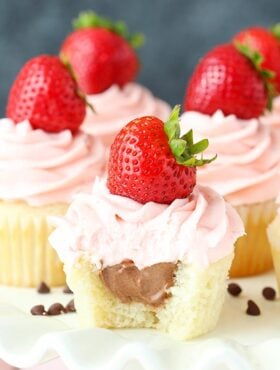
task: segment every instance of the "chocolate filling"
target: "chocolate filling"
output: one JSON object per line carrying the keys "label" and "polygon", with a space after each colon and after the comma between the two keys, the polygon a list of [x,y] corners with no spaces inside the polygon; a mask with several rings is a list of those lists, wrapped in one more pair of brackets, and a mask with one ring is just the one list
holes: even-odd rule
{"label": "chocolate filling", "polygon": [[131,260],[126,260],[121,263],[116,265],[107,267],[101,270],[100,274],[101,278],[108,289],[124,303],[139,302],[157,307],[164,303],[164,301],[168,296],[167,290],[173,285],[174,275],[176,264],[172,263],[158,263],[148,267],[139,270]]}

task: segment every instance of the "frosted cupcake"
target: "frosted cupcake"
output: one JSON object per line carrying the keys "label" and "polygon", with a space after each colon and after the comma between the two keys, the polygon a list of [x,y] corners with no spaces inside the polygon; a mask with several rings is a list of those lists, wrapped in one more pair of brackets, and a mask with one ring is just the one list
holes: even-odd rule
{"label": "frosted cupcake", "polygon": [[206,154],[218,153],[218,158],[212,165],[200,168],[197,174],[199,183],[210,186],[226,198],[236,209],[243,220],[247,236],[240,238],[236,245],[235,256],[231,271],[231,276],[245,276],[264,272],[272,267],[270,248],[266,233],[266,228],[276,215],[275,199],[279,190],[280,174],[280,148],[277,142],[276,135],[256,119],[246,120],[237,119],[234,115],[225,116],[220,110],[211,116],[196,112],[186,112],[182,115],[181,124],[183,134],[192,127],[195,131],[196,140],[207,135],[210,144]]}
{"label": "frosted cupcake", "polygon": [[[143,117],[130,122],[117,136],[111,148],[107,185],[105,180],[96,180],[91,193],[77,196],[63,219],[55,219],[57,228],[51,236],[50,241],[64,263],[68,283],[73,291],[81,325],[87,327],[124,328],[154,328],[168,332],[176,338],[187,339],[203,334],[215,327],[223,304],[226,287],[226,279],[233,255],[234,241],[243,234],[242,222],[232,207],[219,195],[211,189],[196,185],[196,165],[203,165],[203,160],[197,159],[190,152],[200,153],[207,145],[207,139],[193,145],[191,134],[186,138],[180,138],[177,109],[166,124],[154,117]],[[176,150],[184,142],[185,150]]]}
{"label": "frosted cupcake", "polygon": [[55,252],[48,244],[48,236],[52,229],[48,221],[50,215],[63,215],[75,193],[89,189],[96,175],[102,175],[105,164],[104,156],[105,150],[100,140],[78,130],[85,113],[85,102],[76,93],[76,85],[70,74],[57,57],[44,55],[31,59],[21,70],[12,87],[8,98],[7,115],[10,119],[0,119],[0,284],[19,286],[35,286],[44,281],[51,286],[64,284],[65,280],[62,266]]}
{"label": "frosted cupcake", "polygon": [[[278,286],[279,292],[280,290],[280,208],[278,208],[277,216],[275,218],[268,228],[268,237],[270,241],[274,267],[276,275]],[[280,195],[277,200],[278,207],[279,207],[280,201]]]}
{"label": "frosted cupcake", "polygon": [[94,106],[95,114],[89,107],[84,121],[83,128],[85,132],[100,136],[104,144],[109,147],[124,123],[129,121],[138,116],[149,115],[154,115],[166,120],[171,110],[169,105],[153,96],[149,90],[139,84],[133,82],[136,78],[140,68],[140,64],[136,49],[143,44],[143,34],[131,34],[123,22],[113,22],[109,19],[101,17],[92,12],[82,12],[74,22],[75,31],[68,35],[61,48],[61,58],[71,65],[81,90],[87,95],[87,100]]}

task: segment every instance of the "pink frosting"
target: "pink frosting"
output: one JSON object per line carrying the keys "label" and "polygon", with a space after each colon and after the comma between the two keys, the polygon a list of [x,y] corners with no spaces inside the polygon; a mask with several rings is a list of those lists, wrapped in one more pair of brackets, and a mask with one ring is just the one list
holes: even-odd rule
{"label": "pink frosting", "polygon": [[67,130],[57,133],[48,133],[38,129],[34,131],[28,121],[17,124],[8,119],[0,119],[0,198],[6,201],[13,200],[22,200],[31,205],[39,206],[56,202],[69,202],[77,191],[84,191],[91,188],[92,183],[96,175],[101,175],[104,169],[104,161],[105,149],[100,140],[81,132],[74,136]]}
{"label": "pink frosting", "polygon": [[116,85],[113,86],[104,92],[99,94],[93,95],[87,97],[88,101],[92,104],[96,112],[95,114],[88,107],[86,117],[82,127],[85,132],[99,136],[107,146],[111,145],[116,135],[122,127],[132,120],[140,116],[153,115],[166,121],[171,111],[170,106],[165,102],[154,97],[148,89],[136,83],[127,83],[122,89]]}
{"label": "pink frosting", "polygon": [[242,221],[233,208],[219,195],[208,187],[196,186],[192,195],[188,198],[175,200],[169,205],[150,202],[143,205],[128,198],[111,194],[105,184],[105,180],[96,179],[95,183],[91,194],[83,194],[77,195],[64,218],[54,218],[53,221],[57,228],[50,237],[50,241],[67,267],[72,265],[79,257],[84,256],[99,266],[109,266],[117,264],[126,259],[132,259],[139,269],[160,262],[173,262],[182,261],[195,264],[201,267],[205,267],[210,264],[233,252],[233,247],[235,240],[244,233]]}
{"label": "pink frosting", "polygon": [[190,111],[183,114],[181,118],[182,135],[191,128],[194,128],[195,139],[208,138],[210,144],[205,156],[211,156],[217,153],[218,157],[214,162],[209,165],[198,168],[198,183],[210,186],[225,197],[229,201],[234,205],[250,204],[267,201],[276,198],[279,190],[280,176],[280,147],[277,142],[276,135],[263,125],[257,119],[245,120],[241,120],[232,115],[225,117],[221,111],[218,111],[212,116]]}

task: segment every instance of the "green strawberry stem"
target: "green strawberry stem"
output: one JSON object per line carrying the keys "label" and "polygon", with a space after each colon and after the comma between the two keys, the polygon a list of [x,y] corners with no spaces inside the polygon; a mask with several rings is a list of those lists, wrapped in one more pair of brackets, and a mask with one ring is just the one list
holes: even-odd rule
{"label": "green strawberry stem", "polygon": [[145,38],[142,33],[130,33],[126,24],[121,21],[113,22],[109,19],[98,15],[92,11],[85,11],[80,13],[78,17],[73,21],[73,25],[74,29],[93,28],[104,28],[109,30],[119,35],[128,41],[131,46],[135,49],[139,48],[144,44]]}
{"label": "green strawberry stem", "polygon": [[[193,142],[193,131],[191,130],[181,137],[180,136],[180,123],[179,119],[180,109],[180,105],[176,105],[173,109],[170,116],[168,120],[164,125],[164,130],[168,138],[170,148],[175,157],[178,164],[190,167],[198,166],[202,166],[206,164],[210,163],[216,159],[217,155],[212,158],[208,159],[203,159],[203,152],[208,148],[209,144],[208,139],[204,139],[196,143]],[[200,159],[196,159],[196,155],[201,153],[202,154]]]}
{"label": "green strawberry stem", "polygon": [[261,66],[263,61],[263,56],[258,52],[250,48],[251,47],[247,44],[243,44],[239,42],[235,42],[234,44],[236,48],[239,52],[250,60],[258,73],[261,77],[264,83],[264,85],[267,91],[268,97],[267,109],[270,110],[272,109],[272,103],[273,99],[277,94],[273,84],[271,82],[275,77],[275,72],[264,68]]}
{"label": "green strawberry stem", "polygon": [[280,23],[278,23],[276,24],[271,27],[271,31],[275,37],[279,40],[280,40]]}

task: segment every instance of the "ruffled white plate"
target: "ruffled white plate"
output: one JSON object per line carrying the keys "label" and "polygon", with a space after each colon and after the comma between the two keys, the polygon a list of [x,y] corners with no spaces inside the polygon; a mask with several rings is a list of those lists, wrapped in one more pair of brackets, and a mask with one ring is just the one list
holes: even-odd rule
{"label": "ruffled white plate", "polygon": [[[228,296],[222,316],[218,326],[215,331],[208,335],[189,342],[174,341],[167,335],[151,330],[112,330],[98,329],[82,330],[78,328],[76,314],[70,314],[53,317],[34,317],[29,314],[30,309],[33,305],[43,303],[46,307],[55,302],[66,304],[73,296],[61,293],[61,289],[56,289],[53,293],[45,295],[38,295],[34,289],[20,289],[0,287],[0,358],[17,367],[30,367],[59,356],[70,370],[227,370],[280,370],[280,301],[266,301],[262,296],[261,292],[264,286],[276,286],[273,275],[269,274],[260,277],[238,280],[244,290],[239,298]],[[257,317],[249,316],[245,314],[247,299],[253,299],[261,307],[262,315]]]}

